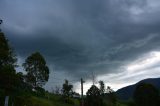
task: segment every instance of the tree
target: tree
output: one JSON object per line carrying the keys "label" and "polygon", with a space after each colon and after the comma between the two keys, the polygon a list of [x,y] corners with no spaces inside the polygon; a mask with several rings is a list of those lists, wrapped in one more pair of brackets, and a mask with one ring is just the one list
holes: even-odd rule
{"label": "tree", "polygon": [[65,80],[65,83],[63,85],[62,92],[64,97],[72,97],[72,92],[73,94],[72,88],[73,90],[73,85],[69,85],[69,84],[68,80]]}
{"label": "tree", "polygon": [[8,41],[5,36],[3,32],[0,32],[0,89],[3,90],[4,90],[5,94],[9,94],[13,92],[13,91],[17,85],[16,84],[17,81],[15,80],[17,79],[16,72],[15,68],[17,59],[14,53],[13,52],[13,51],[8,42]]}
{"label": "tree", "polygon": [[13,67],[6,65],[7,66],[3,66],[0,71],[0,88],[5,90],[5,94],[10,95],[12,92],[13,94],[14,89],[15,91],[17,81],[16,80],[17,77],[16,76],[15,69]]}
{"label": "tree", "polygon": [[[2,33],[0,29],[0,103],[1,101],[0,105],[2,105],[4,100],[4,97],[7,95],[11,97],[9,98],[12,98],[17,95],[22,93],[20,93],[23,89],[24,91],[24,85],[25,85],[23,81],[23,74],[21,73],[16,73],[15,67],[17,66],[16,62],[17,60],[16,56],[13,51],[13,50],[10,46],[7,39],[6,38],[3,32]],[[2,21],[3,20],[0,20],[0,25]]]}
{"label": "tree", "polygon": [[100,91],[98,87],[94,85],[92,85],[90,89],[87,91],[86,96],[86,102],[87,106],[103,106],[102,97],[101,99]]}
{"label": "tree", "polygon": [[[0,26],[3,22],[4,21],[0,19]],[[1,33],[1,29],[0,27],[0,31]]]}
{"label": "tree", "polygon": [[26,82],[31,85],[31,86],[35,88],[37,87],[41,87],[48,81],[49,77],[49,69],[47,65],[46,66],[46,62],[42,55],[38,52],[36,52],[32,54],[26,59],[24,65],[23,63],[23,67],[24,67],[26,72],[27,72],[26,78]]}
{"label": "tree", "polygon": [[115,93],[113,89],[112,90],[110,86],[108,86],[106,90],[107,94],[106,92],[106,98],[108,102],[108,105],[112,106],[116,106],[117,98]]}
{"label": "tree", "polygon": [[103,96],[104,96],[105,90],[105,85],[103,81],[99,81],[100,90],[100,94]]}
{"label": "tree", "polygon": [[72,88],[73,90],[73,85],[70,85],[68,81],[69,80],[65,80],[65,84],[64,82],[62,89],[63,99],[65,103],[73,104],[73,101],[69,98],[73,96],[73,92]]}
{"label": "tree", "polygon": [[0,68],[1,68],[6,65],[16,66],[16,63],[17,59],[14,53],[13,52],[12,48],[9,46],[8,41],[5,37],[4,33],[0,32]]}
{"label": "tree", "polygon": [[133,97],[136,104],[136,106],[158,106],[159,91],[158,93],[158,91],[153,85],[144,83],[141,83],[138,85],[137,86],[134,93]]}
{"label": "tree", "polygon": [[110,93],[114,92],[113,88],[112,90],[110,86],[107,86],[106,92],[109,93]]}

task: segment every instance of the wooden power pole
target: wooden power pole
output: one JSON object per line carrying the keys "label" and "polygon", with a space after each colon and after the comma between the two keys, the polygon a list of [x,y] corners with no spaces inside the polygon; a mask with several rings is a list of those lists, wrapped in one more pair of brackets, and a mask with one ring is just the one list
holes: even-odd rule
{"label": "wooden power pole", "polygon": [[96,80],[95,75],[93,71],[92,74],[92,80],[94,86],[96,82]]}
{"label": "wooden power pole", "polygon": [[83,84],[84,82],[82,78],[81,79],[81,106],[84,106],[84,102],[83,93]]}

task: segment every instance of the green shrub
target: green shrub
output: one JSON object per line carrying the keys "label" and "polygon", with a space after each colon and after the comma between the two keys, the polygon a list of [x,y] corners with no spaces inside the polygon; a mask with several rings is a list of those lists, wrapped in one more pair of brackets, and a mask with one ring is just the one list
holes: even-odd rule
{"label": "green shrub", "polygon": [[44,89],[40,87],[37,87],[35,88],[36,92],[36,96],[40,97],[44,97],[45,95],[45,89]]}
{"label": "green shrub", "polygon": [[0,106],[4,106],[5,95],[5,91],[1,89],[0,90]]}

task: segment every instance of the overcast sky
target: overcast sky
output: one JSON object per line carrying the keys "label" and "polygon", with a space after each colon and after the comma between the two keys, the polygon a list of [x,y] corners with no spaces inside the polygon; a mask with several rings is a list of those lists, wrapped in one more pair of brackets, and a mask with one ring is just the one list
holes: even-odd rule
{"label": "overcast sky", "polygon": [[[82,77],[86,82],[84,85],[85,92],[92,83],[92,73],[94,73],[97,81],[102,80],[108,85],[115,90],[127,85],[132,84],[144,78],[156,77],[160,77],[160,0],[13,0],[0,0],[0,17],[4,22],[2,26],[1,25],[3,31],[9,40],[17,55],[19,60],[18,62],[21,66],[25,58],[35,51],[39,51],[45,58],[50,69],[50,78],[45,87],[48,91],[57,86],[62,86],[64,79],[68,79],[71,83],[75,85],[74,89],[79,92],[80,86],[80,78]],[[20,66],[18,70],[22,69]]]}

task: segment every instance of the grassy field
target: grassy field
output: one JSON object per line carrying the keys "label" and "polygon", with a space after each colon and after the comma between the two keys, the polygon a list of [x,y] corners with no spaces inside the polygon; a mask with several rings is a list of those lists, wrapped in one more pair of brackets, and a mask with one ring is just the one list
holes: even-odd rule
{"label": "grassy field", "polygon": [[[32,100],[29,102],[27,102],[31,104],[27,105],[25,106],[80,106],[79,101],[76,99],[72,99],[73,102],[74,100],[74,104],[67,104],[63,102],[60,100],[60,96],[54,95],[50,95],[48,99],[47,98],[43,98],[35,97],[34,96],[30,98]],[[123,103],[118,102],[117,105],[118,106],[128,106]]]}
{"label": "grassy field", "polygon": [[[15,102],[15,106],[80,106],[80,103],[78,99],[71,99],[69,100],[73,102],[70,104],[64,102],[61,95],[57,95],[48,93],[46,93],[44,97],[36,96],[32,96],[34,95],[30,96],[27,97],[27,96],[22,97],[24,96],[19,96],[21,97],[17,98],[17,102]],[[127,102],[123,102],[117,101],[116,106],[127,106],[128,103]],[[106,106],[112,106],[112,104],[109,105],[109,104]]]}
{"label": "grassy field", "polygon": [[[61,96],[58,95],[48,94],[47,93],[46,98],[42,98],[34,96],[33,96],[28,99],[30,100],[26,102],[30,104],[26,105],[27,106],[80,106],[79,100],[75,99],[70,99],[75,103],[73,104],[69,104],[65,103],[61,100]],[[119,102],[118,101],[116,106],[127,106],[127,103]]]}
{"label": "grassy field", "polygon": [[49,102],[49,106],[74,106],[72,105],[77,106],[79,106],[79,101],[76,99],[71,99],[72,102],[73,100],[73,104],[68,104],[64,103],[61,99],[61,96],[55,95],[53,95],[49,94],[48,97],[48,99],[44,99],[44,100]]}
{"label": "grassy field", "polygon": [[72,105],[71,105],[64,103],[59,100],[54,100],[56,99],[52,100],[54,99],[47,99],[35,97],[32,97],[33,103],[32,101],[33,104],[31,105],[36,106],[74,106]]}
{"label": "grassy field", "polygon": [[14,105],[17,106],[79,106],[79,101],[76,99],[70,99],[72,102],[72,104],[68,104],[64,102],[63,101],[61,97],[61,96],[51,94],[47,94],[46,96],[42,98],[43,97],[34,96],[22,97],[22,96],[17,98]]}

